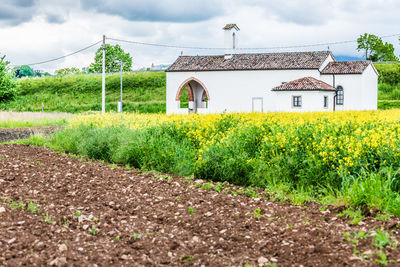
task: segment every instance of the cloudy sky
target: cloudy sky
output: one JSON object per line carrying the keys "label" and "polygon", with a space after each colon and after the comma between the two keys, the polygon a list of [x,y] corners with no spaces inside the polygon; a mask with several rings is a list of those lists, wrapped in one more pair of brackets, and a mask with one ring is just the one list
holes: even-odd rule
{"label": "cloudy sky", "polygon": [[[58,57],[75,51],[101,40],[103,34],[112,38],[151,43],[157,43],[182,46],[211,47],[223,47],[223,34],[222,27],[227,23],[236,23],[240,27],[239,46],[243,48],[261,47],[265,48],[354,40],[361,34],[367,32],[381,36],[400,33],[400,21],[398,17],[400,10],[400,1],[396,0],[264,0],[105,0],[0,0],[0,55],[4,55],[13,65],[28,64]],[[167,48],[120,43],[124,50],[133,56],[134,68],[156,64],[169,64],[180,54],[189,55],[219,54],[220,50],[203,50]],[[56,69],[75,66],[81,68],[89,65],[98,46],[59,61],[32,67],[53,73]],[[356,51],[356,42],[329,46],[335,55],[362,57],[362,53]],[[327,45],[309,48],[260,50],[255,52],[272,52],[294,50],[327,50]],[[400,54],[398,37],[391,37],[383,40],[392,43],[396,46],[396,55]],[[108,40],[112,45],[117,42]]]}

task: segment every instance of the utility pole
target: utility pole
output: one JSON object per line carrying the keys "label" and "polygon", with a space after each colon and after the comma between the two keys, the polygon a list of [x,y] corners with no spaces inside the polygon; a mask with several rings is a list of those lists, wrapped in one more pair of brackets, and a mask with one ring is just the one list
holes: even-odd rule
{"label": "utility pole", "polygon": [[123,62],[122,59],[118,61],[113,61],[116,63],[120,64],[120,101],[118,101],[117,110],[118,112],[122,112],[122,91],[123,85],[122,80],[123,64],[122,66]]}
{"label": "utility pole", "polygon": [[107,36],[103,35],[103,52],[102,69],[102,112],[104,115],[105,111],[105,51],[106,47],[105,42],[106,37]]}
{"label": "utility pole", "polygon": [[120,68],[121,66],[120,71],[120,104],[121,102],[120,112],[122,112],[122,90],[123,86],[122,81],[122,71],[123,73],[122,58],[120,62]]}

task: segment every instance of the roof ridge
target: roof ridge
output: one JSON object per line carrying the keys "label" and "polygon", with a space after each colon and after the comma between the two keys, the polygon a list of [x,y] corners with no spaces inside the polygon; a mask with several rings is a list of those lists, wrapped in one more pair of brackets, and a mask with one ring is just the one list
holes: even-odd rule
{"label": "roof ridge", "polygon": [[321,74],[362,74],[367,67],[373,63],[371,61],[359,60],[355,60],[353,61],[341,61],[329,62],[321,72]]}
{"label": "roof ridge", "polygon": [[[238,55],[269,55],[288,54],[301,54],[314,53],[312,54],[321,53],[331,53],[331,52],[326,50],[322,50],[320,51],[308,51],[298,52],[294,51],[290,52],[267,52],[249,53],[234,53],[233,56]],[[225,55],[223,54],[220,54],[216,55],[180,55],[177,57],[222,57]]]}
{"label": "roof ridge", "polygon": [[314,80],[318,80],[310,76],[307,77],[304,77],[311,81],[311,82],[317,89],[321,89],[317,87],[319,87]]}
{"label": "roof ridge", "polygon": [[340,63],[338,64],[343,63],[356,62],[367,63],[369,64],[373,62],[369,60],[347,60],[345,61],[333,61],[329,62],[329,64],[332,63]]}
{"label": "roof ridge", "polygon": [[[272,91],[291,91],[296,90],[327,91],[332,91],[336,90],[334,87],[329,84],[314,77],[308,76],[296,79],[280,85],[273,88]],[[309,84],[304,84],[304,82],[309,82]],[[293,87],[295,88],[291,88],[291,85],[295,86]],[[300,87],[303,86],[304,88]]]}
{"label": "roof ridge", "polygon": [[181,56],[165,71],[169,72],[192,71],[223,71],[246,70],[274,70],[297,69],[319,69],[323,63],[331,53],[330,51],[310,51],[306,52],[284,52],[262,53],[251,53],[233,54],[233,57],[228,60],[223,60],[225,55],[202,55],[186,57]]}
{"label": "roof ridge", "polygon": [[319,82],[317,83],[322,83],[326,85],[330,86],[335,89],[337,88],[335,88],[331,85],[324,81],[313,78]]}

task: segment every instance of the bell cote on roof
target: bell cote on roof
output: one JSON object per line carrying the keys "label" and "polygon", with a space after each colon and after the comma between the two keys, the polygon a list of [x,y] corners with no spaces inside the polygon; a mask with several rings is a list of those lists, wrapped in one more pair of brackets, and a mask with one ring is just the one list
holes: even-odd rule
{"label": "bell cote on roof", "polygon": [[232,57],[232,56],[236,51],[236,49],[238,45],[238,32],[240,31],[239,27],[235,24],[228,24],[223,28],[224,32],[224,41],[225,55],[225,59],[228,59]]}

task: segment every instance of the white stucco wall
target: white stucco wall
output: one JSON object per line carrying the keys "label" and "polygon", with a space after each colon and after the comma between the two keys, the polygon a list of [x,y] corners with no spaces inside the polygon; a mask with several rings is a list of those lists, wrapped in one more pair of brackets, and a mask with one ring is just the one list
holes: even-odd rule
{"label": "white stucco wall", "polygon": [[[253,98],[262,99],[263,108],[263,112],[285,111],[326,111],[323,107],[323,95],[329,95],[329,106],[328,110],[332,110],[333,106],[333,92],[307,91],[302,91],[304,105],[302,109],[292,108],[292,102],[290,96],[301,92],[276,92],[271,89],[282,84],[282,82],[288,82],[297,79],[310,76],[323,81],[333,86],[333,75],[321,75],[319,70],[262,70],[258,71],[215,71],[193,72],[167,72],[167,90],[166,94],[167,113],[187,113],[188,109],[180,109],[175,99],[178,89],[184,81],[190,78],[195,78],[201,81],[209,92],[208,109],[197,110],[198,113],[241,112],[253,112]],[[377,75],[371,65],[361,74],[335,75],[335,86],[342,86],[344,91],[344,105],[340,106],[336,105],[336,110],[377,110]],[[202,92],[201,88],[193,87],[195,97]],[[333,60],[330,56],[324,63],[325,64]],[[195,103],[197,108],[201,107],[201,103]]]}
{"label": "white stucco wall", "polygon": [[321,71],[331,62],[335,61],[333,57],[330,55],[329,55],[322,64],[319,69],[319,71]]}
{"label": "white stucco wall", "polygon": [[[347,110],[377,110],[377,82],[378,77],[373,68],[372,65],[369,65],[362,74],[349,74],[335,75],[335,87],[342,86],[344,93],[344,101],[343,105],[336,105],[336,111]],[[333,86],[333,75],[329,74],[321,75],[321,80]]]}
{"label": "white stucco wall", "polygon": [[[276,93],[275,97],[276,101],[275,106],[275,111],[303,112],[322,111],[333,111],[333,100],[335,93],[334,91],[280,91]],[[293,107],[293,96],[301,96],[302,103],[302,107]],[[324,96],[328,96],[328,106],[326,109],[324,106]]]}
{"label": "white stucco wall", "polygon": [[364,103],[364,108],[367,110],[377,110],[378,100],[378,76],[372,64],[367,67],[362,76],[363,82],[363,87],[361,94],[363,95]]}
{"label": "white stucco wall", "polygon": [[209,93],[208,112],[214,113],[223,112],[252,112],[252,98],[263,98],[263,111],[276,111],[276,104],[275,93],[271,89],[282,84],[282,82],[287,82],[304,77],[310,76],[319,79],[320,74],[318,70],[264,70],[262,71],[218,71],[196,72],[167,72],[167,113],[180,113],[185,111],[179,111],[175,99],[178,89],[186,79],[193,77],[201,81],[206,87]]}

